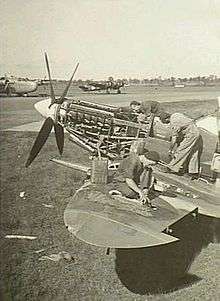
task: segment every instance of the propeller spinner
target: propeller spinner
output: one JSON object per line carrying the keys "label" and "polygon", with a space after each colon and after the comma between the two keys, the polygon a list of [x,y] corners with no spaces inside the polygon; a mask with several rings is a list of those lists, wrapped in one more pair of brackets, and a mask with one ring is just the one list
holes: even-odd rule
{"label": "propeller spinner", "polygon": [[42,148],[46,141],[53,127],[54,127],[57,146],[60,154],[64,153],[63,152],[64,142],[64,130],[62,126],[58,122],[58,115],[61,104],[63,103],[67,94],[71,84],[74,76],[78,68],[79,64],[78,62],[74,71],[68,83],[61,96],[56,99],[53,87],[52,82],[49,64],[48,58],[45,52],[45,58],[47,70],[50,86],[50,98],[46,99],[35,104],[35,108],[46,118],[36,138],[31,150],[25,166],[28,167],[34,160]]}

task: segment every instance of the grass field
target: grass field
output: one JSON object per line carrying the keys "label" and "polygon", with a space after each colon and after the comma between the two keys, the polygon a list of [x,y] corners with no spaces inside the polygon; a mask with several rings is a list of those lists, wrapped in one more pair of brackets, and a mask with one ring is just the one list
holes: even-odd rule
{"label": "grass field", "polygon": [[[76,86],[71,86],[69,93],[68,92],[69,97],[76,97],[81,99],[103,103],[108,103],[112,105],[124,105],[128,104],[132,100],[142,101],[149,100],[155,100],[163,103],[166,102],[176,102],[183,101],[181,102],[196,101],[203,101],[216,100],[220,93],[219,87],[187,87],[183,88],[163,87],[156,87],[158,88],[144,86],[140,85],[141,86],[127,86],[121,89],[121,94],[107,94],[103,92],[89,93],[84,93]],[[61,95],[65,86],[62,82],[55,85],[55,95]],[[47,85],[45,86],[40,86],[36,92],[32,95],[39,93],[49,93],[49,86]]]}
{"label": "grass field", "polygon": [[[121,254],[112,249],[108,256],[105,249],[88,245],[71,236],[64,226],[63,215],[68,199],[83,182],[83,174],[55,165],[48,159],[57,155],[53,133],[41,153],[32,166],[28,170],[24,168],[25,161],[36,134],[27,132],[9,132],[4,129],[42,119],[33,109],[33,105],[39,98],[0,98],[0,125],[1,133],[0,137],[1,149],[0,155],[1,179],[1,218],[0,222],[1,230],[1,239],[0,243],[1,253],[1,300],[182,300],[220,300],[220,280],[218,264],[219,244],[200,241],[201,245],[205,247],[196,257],[186,274],[180,279],[174,278],[186,254],[176,253],[172,258],[173,266],[168,265],[168,258],[158,257],[156,269],[151,259],[161,252],[148,249],[142,250],[142,255],[133,254],[122,256],[124,267],[120,270],[119,261]],[[164,104],[169,112],[182,111],[193,117],[197,117],[205,113],[214,111],[216,104],[212,92],[206,99],[198,100],[185,95],[184,98],[188,98],[187,102],[169,103]],[[64,155],[66,159],[81,163],[88,162],[88,155],[78,147],[72,144],[66,138]],[[69,262],[64,260],[57,262],[39,260],[42,255],[48,255],[66,250],[73,256],[74,260]],[[5,239],[6,234],[35,235],[37,240]],[[116,103],[115,96],[103,95],[92,96],[96,102]],[[136,273],[132,274],[129,268],[133,264],[136,268]],[[192,252],[190,244],[184,252]],[[141,274],[137,267],[141,267],[146,272]],[[19,197],[24,190],[26,197]],[[121,96],[124,104],[126,94]],[[140,93],[133,95],[141,98]],[[80,94],[80,98],[86,98]],[[172,253],[169,249],[167,254]]]}

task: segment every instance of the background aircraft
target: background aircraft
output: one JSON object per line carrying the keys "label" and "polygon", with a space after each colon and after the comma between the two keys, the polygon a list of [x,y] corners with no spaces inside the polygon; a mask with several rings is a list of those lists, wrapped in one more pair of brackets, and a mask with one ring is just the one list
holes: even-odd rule
{"label": "background aircraft", "polygon": [[11,76],[9,77],[5,76],[0,78],[0,94],[6,95],[8,96],[15,95],[13,94],[20,96],[27,96],[27,94],[33,92],[37,90],[38,85],[42,85],[43,83],[43,81],[39,80],[31,80],[24,78],[19,78]]}
{"label": "background aircraft", "polygon": [[124,82],[122,81],[114,81],[113,78],[110,77],[108,81],[102,82],[92,82],[85,85],[82,85],[78,87],[83,90],[84,92],[88,92],[105,91],[108,95],[110,92],[115,90],[118,95],[119,93],[120,95],[121,91],[120,89],[124,86]]}

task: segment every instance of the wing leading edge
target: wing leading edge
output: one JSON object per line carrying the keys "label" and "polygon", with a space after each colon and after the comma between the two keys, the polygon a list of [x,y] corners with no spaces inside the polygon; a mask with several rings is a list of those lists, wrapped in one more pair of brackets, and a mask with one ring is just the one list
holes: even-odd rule
{"label": "wing leading edge", "polygon": [[[120,248],[134,248],[149,247],[166,244],[180,240],[166,231],[172,225],[183,219],[190,212],[178,210],[161,200],[161,206],[157,211],[150,213],[140,204],[132,204],[132,202],[124,199],[121,200],[112,198],[104,189],[100,190],[97,186],[89,186],[78,190],[74,196],[70,198],[69,204],[67,206],[64,213],[64,218],[65,224],[69,231],[82,241],[94,245],[103,247]],[[192,206],[190,213],[195,211],[197,206]]]}

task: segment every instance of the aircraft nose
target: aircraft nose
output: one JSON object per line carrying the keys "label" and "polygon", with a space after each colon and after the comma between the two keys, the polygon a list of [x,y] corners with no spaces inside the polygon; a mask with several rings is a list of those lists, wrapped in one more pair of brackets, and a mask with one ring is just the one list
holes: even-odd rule
{"label": "aircraft nose", "polygon": [[51,103],[51,98],[47,98],[47,99],[42,100],[34,104],[35,109],[44,117],[46,118],[50,115],[50,111],[49,106]]}

